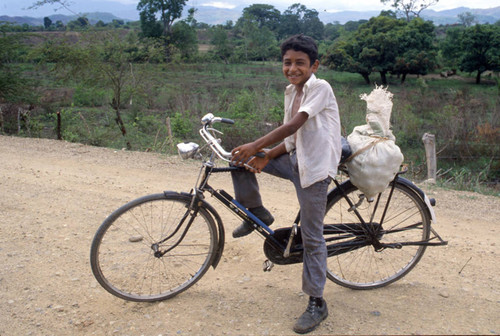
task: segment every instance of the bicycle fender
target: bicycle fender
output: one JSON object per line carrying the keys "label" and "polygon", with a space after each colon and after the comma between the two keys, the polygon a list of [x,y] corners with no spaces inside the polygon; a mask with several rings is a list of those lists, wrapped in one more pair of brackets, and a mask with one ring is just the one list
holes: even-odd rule
{"label": "bicycle fender", "polygon": [[327,201],[328,202],[330,202],[334,197],[338,195],[342,195],[342,192],[338,189],[348,189],[352,186],[352,182],[350,180],[346,180],[339,185],[339,188],[335,187],[328,192]]}
{"label": "bicycle fender", "polygon": [[[209,203],[204,200],[200,200],[202,203],[201,207],[205,208],[210,215],[214,218],[217,224],[218,236],[216,252],[214,256],[211,264],[214,269],[216,268],[222,256],[224,248],[225,242],[225,231],[223,225],[222,219],[218,213]],[[183,192],[180,194],[191,199],[192,196],[193,195],[185,192]]]}
{"label": "bicycle fender", "polygon": [[412,182],[404,177],[399,177],[398,175],[397,180],[397,182],[402,184],[413,190],[419,195],[426,205],[430,216],[433,223],[436,224],[436,219],[434,210],[430,200],[423,190],[421,189]]}

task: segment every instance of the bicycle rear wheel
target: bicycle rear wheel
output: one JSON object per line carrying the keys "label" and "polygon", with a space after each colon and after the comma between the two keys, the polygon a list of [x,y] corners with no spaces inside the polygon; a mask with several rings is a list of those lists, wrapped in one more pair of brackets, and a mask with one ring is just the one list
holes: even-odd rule
{"label": "bicycle rear wheel", "polygon": [[[425,204],[416,192],[404,185],[397,182],[381,228],[379,224],[385,209],[393,182],[380,196],[379,203],[375,211],[376,199],[372,202],[367,201],[362,193],[352,183],[348,182],[342,185],[346,195],[356,207],[358,212],[366,223],[370,223],[368,229],[375,229],[379,226],[381,230],[377,238],[382,243],[396,245],[377,251],[367,239],[366,231],[368,226],[361,225],[360,220],[342,195],[338,194],[328,203],[324,222],[326,226],[333,223],[334,233],[325,235],[329,252],[327,277],[338,284],[353,289],[372,289],[385,286],[405,276],[420,260],[427,246],[417,244],[428,239],[430,234],[430,217]],[[345,243],[341,250],[334,246],[338,243]]]}
{"label": "bicycle rear wheel", "polygon": [[[90,260],[93,273],[98,282],[110,293],[123,299],[134,301],[156,301],[168,299],[189,288],[203,276],[210,266],[217,247],[217,229],[212,217],[204,208],[200,208],[190,227],[185,230],[192,215],[188,215],[180,228],[179,224],[184,216],[191,213],[188,208],[191,198],[175,193],[164,193],[145,196],[125,204],[109,216],[99,228],[92,242]],[[160,251],[173,248],[162,256],[156,255],[152,244],[157,244]],[[165,242],[160,242],[170,236]]]}

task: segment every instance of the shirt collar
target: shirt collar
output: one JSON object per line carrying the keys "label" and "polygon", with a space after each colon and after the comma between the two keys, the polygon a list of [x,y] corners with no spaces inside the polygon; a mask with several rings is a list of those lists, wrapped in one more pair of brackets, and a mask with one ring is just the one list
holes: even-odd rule
{"label": "shirt collar", "polygon": [[316,80],[317,79],[314,73],[313,73],[308,80],[304,85],[304,92],[307,92],[310,87]]}
{"label": "shirt collar", "polygon": [[[306,93],[312,84],[312,83],[316,81],[317,79],[314,72],[306,82],[303,89],[304,93]],[[295,86],[296,85],[290,84],[286,87],[285,94],[290,94],[295,92],[296,91]]]}

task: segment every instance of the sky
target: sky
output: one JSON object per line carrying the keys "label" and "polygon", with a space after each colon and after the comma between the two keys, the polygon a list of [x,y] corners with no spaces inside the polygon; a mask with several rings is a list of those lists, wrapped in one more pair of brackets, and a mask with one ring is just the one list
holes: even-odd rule
{"label": "sky", "polygon": [[[268,0],[264,1],[254,0],[188,0],[187,6],[199,7],[209,5],[222,8],[235,8],[239,6],[247,7],[249,5],[256,3],[262,3],[271,4],[281,11],[286,10],[292,3],[300,3],[304,5],[309,9],[314,9],[319,12],[324,11],[332,12],[349,10],[354,11],[381,10],[387,10],[391,9],[390,5],[383,5],[380,0],[296,0]],[[116,16],[128,19],[138,19],[138,11],[137,18],[127,17],[116,15],[121,13],[131,15],[135,15],[134,10],[139,0],[68,0],[73,4],[69,7],[78,13],[101,11],[113,12]],[[57,7],[46,5],[36,10],[26,10],[37,0],[0,0],[0,15],[41,17],[54,14],[72,14],[64,9],[55,10]],[[491,8],[500,6],[499,0],[439,0],[438,3],[429,8],[437,11],[459,7],[480,8]]]}

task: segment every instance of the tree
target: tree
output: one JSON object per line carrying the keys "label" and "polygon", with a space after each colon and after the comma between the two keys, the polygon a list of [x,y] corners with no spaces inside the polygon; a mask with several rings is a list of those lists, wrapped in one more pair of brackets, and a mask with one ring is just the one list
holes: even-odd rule
{"label": "tree", "polygon": [[496,71],[500,71],[500,26],[490,25],[477,25],[466,28],[458,28],[450,29],[446,32],[446,36],[441,45],[441,49],[442,53],[449,65],[457,67],[462,71],[472,72],[476,71],[476,83],[480,84],[482,73],[489,70]]}
{"label": "tree", "polygon": [[[271,5],[261,4],[257,4],[244,8],[242,16],[237,21],[233,31],[239,46],[237,46],[234,54],[238,54],[239,58],[246,61],[251,60],[264,60],[274,56],[274,49],[277,45],[277,41],[276,37],[278,32],[280,16],[280,12]],[[216,32],[220,42],[224,42],[224,38],[220,30]],[[227,54],[224,49],[224,45],[220,45],[221,49],[217,50],[223,54]],[[226,61],[225,56],[219,55]]]}
{"label": "tree", "polygon": [[49,29],[52,25],[52,20],[48,17],[44,17],[44,27],[45,29]]}
{"label": "tree", "polygon": [[250,6],[243,9],[242,16],[238,19],[237,24],[243,24],[244,21],[248,21],[256,23],[258,28],[262,28],[266,27],[273,32],[276,32],[280,24],[280,19],[281,13],[274,6],[265,4],[255,4]]}
{"label": "tree", "polygon": [[446,30],[445,38],[440,41],[439,49],[442,54],[443,58],[443,65],[450,68],[455,70],[459,68],[460,58],[462,54],[462,49],[460,43],[464,27],[453,27]]}
{"label": "tree", "polygon": [[0,101],[15,102],[20,102],[30,93],[28,87],[29,81],[22,77],[22,72],[16,67],[13,64],[19,53],[24,52],[25,46],[23,42],[25,35],[21,33],[9,34],[6,32],[9,30],[10,24],[4,23],[0,25]]}
{"label": "tree", "polygon": [[197,54],[198,48],[198,41],[196,32],[195,28],[188,24],[188,22],[183,20],[175,23],[172,28],[172,43],[180,52],[182,58],[187,59]]}
{"label": "tree", "polygon": [[99,20],[95,25],[96,28],[102,28],[107,26],[106,23],[105,23],[101,20]]}
{"label": "tree", "polygon": [[198,24],[198,23],[194,16],[197,11],[197,9],[193,7],[188,10],[188,16],[185,20],[185,22],[191,26],[193,28],[197,28]]}
{"label": "tree", "polygon": [[84,30],[90,27],[90,23],[88,19],[85,17],[78,17],[77,19],[69,22],[68,23],[67,25],[68,29],[73,30]]}
{"label": "tree", "polygon": [[462,54],[460,62],[460,71],[472,72],[476,71],[476,84],[480,84],[482,73],[489,70],[494,71],[500,71],[500,27],[487,24],[483,25],[476,25],[465,29],[459,42],[462,49]]}
{"label": "tree", "polygon": [[385,16],[372,18],[366,23],[360,26],[358,30],[344,39],[341,43],[336,43],[326,54],[325,63],[332,69],[357,73],[361,74],[368,85],[371,72],[379,72],[383,86],[387,84],[387,73],[403,74],[402,81],[403,83],[407,74],[425,74],[436,65],[436,53],[434,45],[434,25],[429,22],[425,22],[419,19],[408,22]]}
{"label": "tree", "polygon": [[161,23],[156,20],[155,12],[145,11],[141,11],[140,14],[141,36],[144,37],[158,38],[162,37],[163,31]]}
{"label": "tree", "polygon": [[221,25],[217,25],[211,29],[211,42],[214,47],[212,51],[215,56],[223,60],[227,64],[229,63],[229,59],[233,53],[234,47],[230,42],[227,30]]}
{"label": "tree", "polygon": [[463,26],[468,27],[472,26],[472,25],[477,23],[476,17],[470,12],[466,12],[464,13],[458,14],[458,17],[459,21]]}
{"label": "tree", "polygon": [[281,16],[281,22],[279,30],[279,38],[282,39],[292,35],[303,33],[303,34],[308,35],[317,40],[323,39],[324,27],[323,23],[320,21],[318,11],[307,9],[307,7],[298,3],[297,3],[290,6]]}
{"label": "tree", "polygon": [[113,19],[111,23],[110,24],[111,27],[115,28],[119,28],[124,26],[125,24],[124,20],[121,20]]}
{"label": "tree", "polygon": [[58,20],[55,25],[57,30],[62,30],[64,29],[64,25],[62,21]]}
{"label": "tree", "polygon": [[380,0],[384,4],[389,4],[398,11],[403,13],[405,18],[408,23],[413,17],[419,17],[421,12],[425,9],[433,5],[437,4],[439,0]]}
{"label": "tree", "polygon": [[368,20],[362,19],[363,20],[353,21],[347,21],[344,25],[344,30],[347,32],[354,32],[359,29],[359,27],[363,24],[368,22]]}
{"label": "tree", "polygon": [[236,54],[238,54],[239,58],[246,61],[251,60],[264,60],[276,56],[275,49],[277,46],[276,38],[269,28],[265,26],[260,29],[257,21],[245,20],[239,23],[235,28],[236,32],[241,39],[242,44],[236,49]]}
{"label": "tree", "polygon": [[360,74],[364,79],[366,84],[370,84],[370,80],[369,76],[372,71],[371,67],[367,66],[360,61],[358,56],[360,52],[359,48],[360,46],[351,39],[349,40],[342,40],[333,44],[333,47],[329,50],[325,56],[323,63],[333,70],[351,72]]}
{"label": "tree", "polygon": [[343,31],[343,26],[337,21],[333,23],[327,23],[324,28],[324,39],[329,41],[333,41],[339,37],[340,37]]}
{"label": "tree", "polygon": [[55,63],[55,71],[62,80],[80,81],[89,86],[110,88],[113,92],[109,104],[115,113],[115,121],[119,128],[122,135],[126,140],[127,147],[132,148],[127,138],[127,130],[121,114],[125,101],[129,101],[136,88],[138,75],[136,75],[131,62],[135,56],[137,40],[122,37],[118,31],[88,31],[81,34],[80,40],[76,43],[64,40],[49,40],[43,45],[39,47],[39,59],[45,63]]}
{"label": "tree", "polygon": [[397,13],[391,10],[384,10],[380,12],[379,16],[384,16],[389,17],[395,19],[397,19]]}
{"label": "tree", "polygon": [[363,65],[362,68],[370,69],[371,72],[379,72],[381,77],[381,81],[383,85],[387,84],[386,74],[394,69],[397,55],[399,38],[398,34],[404,23],[403,21],[381,16],[375,18],[371,18],[368,22],[360,26],[353,37],[356,48],[357,54],[355,58]]}
{"label": "tree", "polygon": [[401,75],[401,83],[404,83],[407,74],[425,75],[437,66],[437,51],[434,31],[435,27],[433,23],[429,21],[424,21],[420,18],[416,18],[403,27],[398,39],[398,54],[396,57],[396,63],[392,72]]}
{"label": "tree", "polygon": [[[140,11],[141,23],[141,28],[143,31],[157,33],[156,16],[159,12],[159,22],[161,23],[162,31],[162,35],[164,39],[167,62],[170,58],[170,52],[169,47],[172,42],[171,40],[172,36],[172,26],[175,20],[181,17],[183,9],[187,0],[140,0],[136,9]],[[155,28],[151,30],[151,24]],[[145,35],[151,37],[155,37],[157,36]],[[143,22],[147,25],[144,27]]]}
{"label": "tree", "polygon": [[198,41],[196,29],[196,20],[194,19],[194,15],[197,10],[191,7],[188,12],[188,16],[185,20],[179,21],[174,24],[172,28],[172,43],[181,54],[181,58],[188,59],[191,57],[196,55],[198,51]]}

